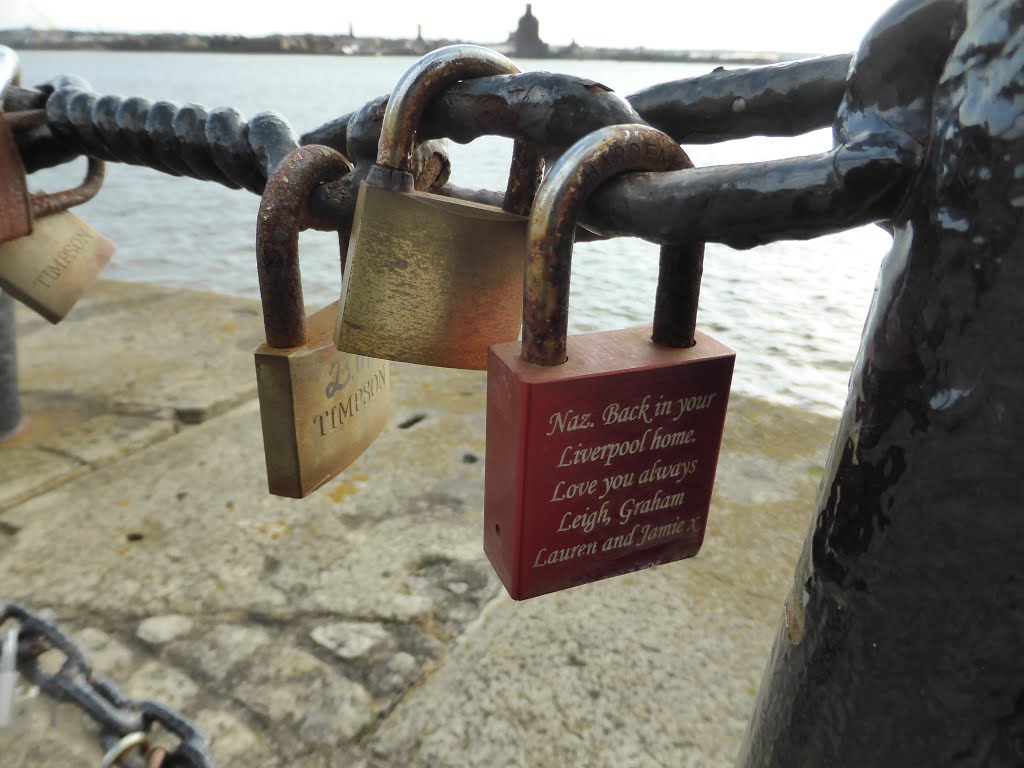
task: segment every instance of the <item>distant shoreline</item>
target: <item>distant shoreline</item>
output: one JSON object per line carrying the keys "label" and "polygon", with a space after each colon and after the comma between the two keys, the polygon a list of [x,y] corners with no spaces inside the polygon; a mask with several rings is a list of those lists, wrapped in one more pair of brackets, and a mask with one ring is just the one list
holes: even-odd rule
{"label": "distant shoreline", "polygon": [[[24,29],[0,31],[0,43],[16,50],[133,52],[310,55],[353,57],[420,56],[439,47],[467,41],[357,37],[349,35],[274,35],[254,38],[228,35],[136,34]],[[553,49],[544,57],[519,54],[508,43],[486,45],[514,58],[565,60],[598,60],[679,63],[707,63],[715,65],[764,65],[804,58],[815,54],[750,51],[705,50],[653,50],[644,48],[624,49],[572,45]]]}

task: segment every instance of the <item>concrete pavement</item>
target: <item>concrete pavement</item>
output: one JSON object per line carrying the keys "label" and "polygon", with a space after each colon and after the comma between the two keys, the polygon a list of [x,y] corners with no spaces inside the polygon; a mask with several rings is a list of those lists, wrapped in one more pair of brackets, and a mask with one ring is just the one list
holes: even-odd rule
{"label": "concrete pavement", "polygon": [[[160,700],[180,710],[208,734],[219,766],[729,766],[735,756],[789,588],[834,424],[828,419],[732,395],[706,542],[698,558],[519,603],[509,600],[494,576],[481,548],[485,381],[484,374],[393,364],[392,417],[379,438],[352,468],[303,501],[267,495],[252,352],[263,338],[258,302],[203,293],[104,281],[57,327],[19,310],[19,357],[25,409],[33,420],[17,441],[0,447],[0,597],[51,610],[90,653],[96,670],[122,684],[131,697]],[[84,716],[70,706],[41,702],[28,729],[0,743],[3,766],[95,766],[101,752]]]}

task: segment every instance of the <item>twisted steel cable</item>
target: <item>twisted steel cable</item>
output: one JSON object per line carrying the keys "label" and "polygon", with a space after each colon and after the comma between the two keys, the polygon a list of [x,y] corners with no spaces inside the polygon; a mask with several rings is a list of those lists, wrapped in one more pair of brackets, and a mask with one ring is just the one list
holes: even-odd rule
{"label": "twisted steel cable", "polygon": [[152,102],[142,97],[125,98],[93,93],[84,81],[66,78],[56,82],[45,103],[47,123],[54,140],[71,152],[107,160],[148,167],[175,176],[185,176],[219,183],[230,188],[242,188],[261,195],[268,175],[283,157],[298,146],[296,135],[285,119],[274,111],[262,112],[247,120],[236,110],[227,106],[210,110],[198,104],[177,105],[167,101]]}

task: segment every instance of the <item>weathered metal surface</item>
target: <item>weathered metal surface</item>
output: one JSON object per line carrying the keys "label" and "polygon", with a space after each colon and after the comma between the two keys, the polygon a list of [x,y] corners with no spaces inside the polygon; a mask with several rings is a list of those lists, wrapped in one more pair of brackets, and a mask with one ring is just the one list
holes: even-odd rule
{"label": "weathered metal surface", "polygon": [[668,347],[683,348],[693,346],[704,258],[704,247],[702,242],[688,245],[662,246],[660,252],[659,275],[656,296],[653,327],[651,340],[656,344]]}
{"label": "weathered metal surface", "polygon": [[310,194],[317,184],[343,176],[352,168],[346,158],[335,151],[325,147],[311,146],[302,151],[290,153],[277,171],[278,182],[261,199],[256,245],[257,263],[266,337],[269,346],[279,348],[296,347],[306,343],[305,308],[298,259],[299,222]]}
{"label": "weathered metal surface", "polygon": [[384,114],[377,155],[378,164],[397,169],[408,170],[414,142],[420,127],[423,113],[432,100],[447,86],[459,81],[502,73],[517,73],[520,69],[502,54],[479,46],[455,45],[439,49],[423,56],[402,76],[389,98]]}
{"label": "weathered metal surface", "polygon": [[284,117],[275,112],[268,111],[256,114],[248,121],[247,132],[248,144],[264,176],[268,178],[288,154],[298,146],[297,138],[293,130]]}
{"label": "weathered metal surface", "polygon": [[[720,140],[770,131],[779,135],[823,126],[834,112],[844,56],[778,66],[716,73],[650,89],[634,96],[644,111],[640,113],[603,85],[581,78],[539,72],[479,77],[449,86],[425,108],[417,139],[447,136],[463,143],[488,134],[508,136],[529,143],[533,151],[552,158],[585,134],[605,125],[641,122],[649,114],[681,141]],[[718,241],[742,247],[778,238],[809,236],[804,230],[822,231],[826,214],[833,218],[833,231],[871,220],[878,206],[864,204],[869,186],[897,186],[904,180],[894,168],[907,160],[890,148],[849,146],[813,159],[702,172],[701,177],[663,178],[655,187],[629,188],[626,201],[612,184],[597,199],[612,201],[601,208],[617,214],[599,224],[592,214],[584,218],[605,233],[635,235],[661,243],[677,241],[683,228],[702,226],[694,239]],[[190,104],[172,117],[173,133],[166,128],[166,118],[144,121],[145,142],[160,169],[256,190],[268,171],[266,163],[294,149],[294,136],[283,122],[279,133],[244,141],[245,126],[223,118],[214,133],[217,160],[212,155],[206,110]],[[54,82],[47,106],[52,125],[18,138],[29,171],[71,159],[80,147],[90,155],[112,159],[113,150],[121,151],[116,114],[120,99],[92,98],[92,113],[81,106],[91,102],[81,94],[88,86],[75,79]],[[376,156],[387,98],[383,96],[300,138],[300,143],[322,143],[337,148],[358,163]],[[731,203],[713,207],[717,215],[703,218],[696,213],[707,207],[708,197],[723,188],[743,205],[756,196],[767,213],[758,226],[735,226]],[[323,199],[320,205],[321,219],[334,218],[333,229],[351,227],[354,199]],[[525,210],[529,184],[510,182],[508,210]],[[38,93],[14,88],[6,101],[24,106],[39,105]],[[721,95],[734,88],[750,106],[739,114]],[[663,216],[659,204],[668,192],[679,199],[671,217]],[[670,217],[678,224],[666,234],[657,225]],[[778,116],[779,125],[765,127],[771,114]],[[178,153],[184,162],[168,161],[168,153]],[[791,105],[806,107],[805,117],[791,117],[801,111]]]}
{"label": "weathered metal surface", "polygon": [[10,124],[5,113],[0,113],[0,243],[28,234],[32,229],[30,201],[25,172]]}
{"label": "weathered metal surface", "polygon": [[[518,67],[505,57],[489,49],[473,45],[453,45],[438,49],[420,58],[402,77],[389,98],[383,113],[376,164],[390,173],[385,177],[372,170],[367,182],[400,191],[412,189],[411,180],[413,152],[417,139],[438,138],[420,134],[420,125],[424,112],[445,87],[461,80],[470,80],[488,75],[519,73]],[[543,156],[523,138],[516,137],[503,209],[523,216],[529,208],[543,169]],[[396,171],[409,174],[408,180]]]}
{"label": "weathered metal surface", "polygon": [[46,124],[46,117],[45,110],[27,110],[21,112],[5,113],[5,119],[10,127],[15,131],[20,131],[29,130]]}
{"label": "weathered metal surface", "polygon": [[[563,149],[590,132],[606,125],[647,121],[684,143],[710,143],[765,134],[782,136],[795,135],[830,125],[844,93],[850,54],[844,54],[779,65],[735,70],[718,69],[705,75],[654,86],[624,99],[602,84],[584,78],[546,72],[483,77],[452,85],[424,112],[420,130],[422,137],[449,137],[464,144],[486,134],[523,138],[550,153]],[[360,120],[361,129],[373,131],[354,142],[352,122],[360,112],[377,111],[382,116],[387,97],[382,96],[301,136],[300,143],[317,143],[347,150],[354,160],[363,159],[359,146],[376,146],[380,125]],[[738,112],[734,98],[742,98],[746,106]]]}
{"label": "weathered metal surface", "polygon": [[607,237],[633,236],[664,244],[689,240],[720,243],[742,249],[786,239],[807,239],[884,220],[906,193],[920,158],[903,147],[876,143],[875,137],[867,137],[865,142],[809,156],[731,166],[709,167],[651,176],[636,176],[606,184],[592,196],[581,222],[591,230]]}
{"label": "weathered metal surface", "polygon": [[1024,57],[1024,1],[900,2],[878,21],[858,51],[836,132],[839,137],[871,125],[879,141],[925,142],[929,153],[905,200],[891,208],[895,244],[884,262],[851,380],[850,394],[832,448],[787,611],[767,667],[739,763],[743,768],[807,765],[847,767],[921,765],[1006,768],[1024,763],[1024,667],[1019,652],[1024,629],[1024,547],[1020,478],[1024,459],[1024,330],[1020,309],[1024,286],[1024,92],[1020,87]]}
{"label": "weathered metal surface", "polygon": [[413,191],[401,194],[365,183],[361,186],[342,289],[341,312],[337,337],[338,349],[412,363],[479,370],[485,367],[489,345],[518,338],[522,317],[523,269],[526,219],[499,209]]}
{"label": "weathered metal surface", "polygon": [[247,126],[240,113],[231,108],[215,108],[209,112],[206,124],[206,136],[215,164],[231,181],[256,194],[261,194],[266,181],[266,171],[257,167],[252,161],[253,152],[249,145]]}
{"label": "weathered metal surface", "polygon": [[[117,161],[118,157],[108,146],[98,131],[98,127],[91,117],[97,100],[97,95],[87,91],[79,91],[70,95],[67,101],[66,112],[56,110],[47,110],[48,114],[57,111],[54,119],[64,123],[64,131],[77,131],[81,142],[90,156],[110,161]],[[111,136],[110,141],[115,143],[116,137]]]}
{"label": "weathered metal surface", "polygon": [[148,100],[140,97],[130,97],[120,102],[115,113],[115,120],[117,125],[116,140],[113,144],[121,149],[133,164],[147,166],[166,173],[171,173],[171,169],[165,167],[153,151],[149,136],[145,129],[147,112],[153,104]]}
{"label": "weathered metal surface", "polygon": [[[390,374],[387,361],[337,351],[332,337],[338,311],[337,302],[305,318],[299,269],[298,238],[301,214],[315,185],[336,179],[350,168],[347,160],[333,149],[314,145],[296,149],[283,160],[270,178],[262,198],[257,226],[257,255],[267,341],[254,352],[269,492],[286,497],[302,498],[328,482],[360,456],[380,432],[388,417],[390,398]],[[346,238],[342,235],[339,245],[344,247]]]}
{"label": "weathered metal surface", "polygon": [[[150,140],[151,150],[171,175],[188,176],[194,175],[181,153],[180,143],[174,130],[174,118],[177,108],[175,104],[165,101],[158,101],[150,106],[145,119],[144,128]],[[89,95],[81,93],[74,98],[77,99]]]}
{"label": "weathered metal surface", "polygon": [[93,720],[99,728],[100,741],[108,749],[120,739],[131,734],[152,732],[154,724],[179,741],[169,755],[172,764],[184,768],[213,768],[214,764],[208,750],[208,739],[191,721],[164,705],[153,701],[133,701],[126,697],[114,683],[93,670],[91,663],[81,649],[57,624],[18,604],[0,600],[0,628],[16,627],[15,656],[18,671],[47,695],[72,704]]}
{"label": "weathered metal surface", "polygon": [[[516,72],[516,66],[499,54],[477,46],[460,45],[441,48],[419,59],[401,78],[384,111],[377,160],[359,189],[348,259],[343,280],[336,340],[339,349],[362,355],[374,354],[392,360],[447,367],[485,369],[489,345],[518,338],[522,317],[522,270],[526,225],[525,212],[529,210],[543,168],[543,156],[520,140],[515,141],[509,184],[500,209],[413,191],[412,167],[419,121],[425,109],[442,89],[461,78],[471,78],[494,72]],[[376,109],[365,112],[370,120],[376,118]]]}
{"label": "weathered metal surface", "polygon": [[104,161],[89,157],[87,164],[86,176],[81,185],[73,188],[52,193],[37,192],[31,195],[31,209],[33,218],[39,218],[80,205],[94,198],[102,186],[105,175],[105,166]]}
{"label": "weathered metal surface", "polygon": [[174,134],[188,167],[192,170],[192,176],[201,179],[215,181],[233,189],[239,189],[240,185],[231,180],[217,165],[213,158],[206,131],[208,113],[204,106],[196,104],[186,104],[175,113],[172,123]]}
{"label": "weathered metal surface", "polygon": [[683,143],[713,143],[756,135],[775,136],[795,136],[830,124],[843,97],[851,54],[842,54],[796,62],[733,70],[720,67],[707,74],[652,86],[627,97],[627,101],[648,123]]}
{"label": "weathered metal surface", "polygon": [[626,125],[606,128],[591,134],[571,147],[550,170],[540,189],[531,215],[528,234],[526,272],[524,283],[522,357],[534,365],[560,366],[565,360],[569,286],[573,238],[577,219],[588,197],[610,177],[633,171],[668,171],[693,166],[685,152],[667,135],[645,125]]}
{"label": "weathered metal surface", "polygon": [[115,251],[115,245],[69,211],[59,211],[35,220],[31,234],[0,245],[0,287],[52,323],[59,323],[95,281]]}
{"label": "weathered metal surface", "polygon": [[[63,162],[80,153],[99,158],[146,166],[165,173],[215,181],[231,188],[243,187],[257,194],[261,193],[267,176],[286,154],[297,146],[295,134],[282,117],[272,113],[261,113],[247,123],[237,111],[226,107],[211,110],[192,104],[181,107],[165,101],[153,103],[140,97],[98,96],[88,90],[88,84],[77,81],[56,87],[45,99],[47,126],[18,139],[29,171]],[[19,89],[13,96],[13,103],[34,107],[39,104]]]}

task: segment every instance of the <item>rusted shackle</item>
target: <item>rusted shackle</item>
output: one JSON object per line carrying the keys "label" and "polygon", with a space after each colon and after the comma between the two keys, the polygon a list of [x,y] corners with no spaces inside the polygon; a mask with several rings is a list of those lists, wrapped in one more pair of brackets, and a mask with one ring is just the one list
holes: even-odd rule
{"label": "rusted shackle", "polygon": [[[577,222],[590,195],[610,177],[632,171],[673,171],[694,167],[684,151],[670,136],[648,126],[629,124],[599,129],[576,143],[559,158],[538,190],[528,225],[527,255],[524,285],[522,358],[535,365],[553,366],[565,363],[571,260]],[[664,347],[687,347],[693,344],[693,320],[696,310],[695,279],[698,289],[703,250],[702,243],[690,246],[663,248],[652,340]],[[685,310],[672,309],[672,305],[687,301],[693,305]],[[684,261],[698,265],[697,270],[678,267]]]}
{"label": "rusted shackle", "polygon": [[298,256],[299,223],[302,219],[310,195],[319,184],[339,178],[349,172],[352,166],[342,154],[328,147],[313,145],[297,148],[282,161],[269,180],[259,208],[256,236],[257,265],[267,344],[275,348],[299,347],[307,341],[305,309]]}
{"label": "rusted shackle", "polygon": [[[337,351],[332,339],[338,310],[337,301],[306,318],[298,259],[298,234],[310,196],[317,185],[343,176],[351,167],[346,158],[331,148],[316,145],[301,147],[290,153],[269,177],[262,197],[257,224],[257,260],[267,342],[255,351],[255,362],[269,491],[274,494],[298,499],[310,494],[355,461],[380,433],[389,412],[390,376],[387,361]],[[341,254],[345,254],[347,233],[339,233]]]}
{"label": "rusted shackle", "polygon": [[[81,205],[93,199],[102,187],[105,175],[105,163],[100,159],[88,157],[86,175],[82,183],[76,187],[53,193],[38,192],[28,195],[27,210],[31,221]],[[20,177],[20,184],[24,184],[25,173],[19,157],[14,158],[13,153],[17,151],[13,142],[13,134],[38,127],[46,123],[46,110],[32,110],[27,112],[0,113],[0,130],[10,136],[4,141],[11,141],[11,156],[6,158],[5,162],[12,164],[14,168],[8,168],[5,174],[12,174],[12,178]],[[30,224],[22,234],[29,234],[32,228]]]}
{"label": "rusted shackle", "polygon": [[[368,174],[367,183],[389,189],[406,192],[413,190],[412,158],[418,129],[427,106],[446,87],[462,80],[495,75],[518,74],[522,71],[508,58],[490,49],[480,46],[460,44],[443,47],[426,55],[404,74],[389,98],[383,119],[376,163]],[[543,159],[539,152],[524,141],[517,139],[514,144],[510,174],[502,209],[525,216],[529,211],[543,168]]]}

